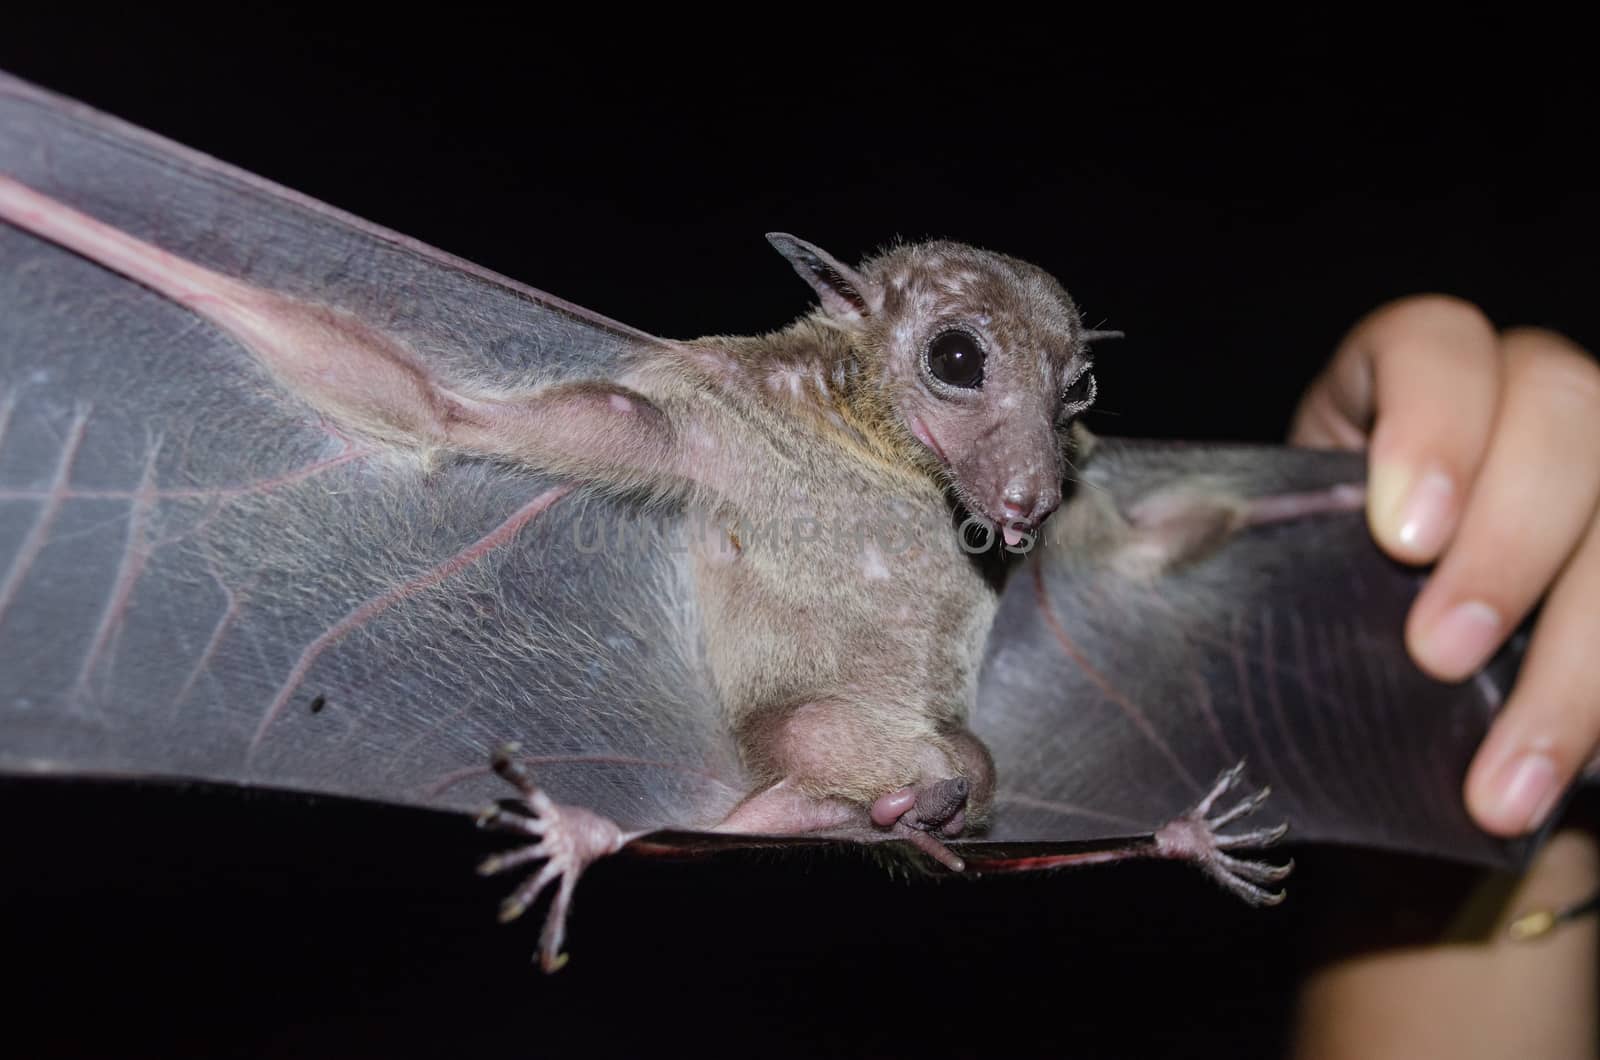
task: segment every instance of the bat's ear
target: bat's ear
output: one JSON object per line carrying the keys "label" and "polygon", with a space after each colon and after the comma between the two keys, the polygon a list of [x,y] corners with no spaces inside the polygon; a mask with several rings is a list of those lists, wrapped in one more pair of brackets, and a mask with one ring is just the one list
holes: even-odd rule
{"label": "bat's ear", "polygon": [[855,270],[840,262],[821,248],[786,233],[768,233],[766,238],[791,264],[799,275],[816,290],[826,311],[835,318],[854,321],[872,316],[881,308],[882,298],[878,288]]}

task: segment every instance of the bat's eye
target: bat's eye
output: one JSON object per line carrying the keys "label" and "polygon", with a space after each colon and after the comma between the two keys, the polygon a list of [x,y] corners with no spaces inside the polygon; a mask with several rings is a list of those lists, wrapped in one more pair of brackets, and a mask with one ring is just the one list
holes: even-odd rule
{"label": "bat's eye", "polygon": [[1086,407],[1094,398],[1097,388],[1092,372],[1085,370],[1067,387],[1063,394],[1063,403],[1066,408],[1070,409]]}
{"label": "bat's eye", "polygon": [[967,389],[978,388],[982,385],[985,354],[977,338],[963,329],[953,329],[944,332],[933,339],[928,348],[928,369],[935,379],[950,386]]}

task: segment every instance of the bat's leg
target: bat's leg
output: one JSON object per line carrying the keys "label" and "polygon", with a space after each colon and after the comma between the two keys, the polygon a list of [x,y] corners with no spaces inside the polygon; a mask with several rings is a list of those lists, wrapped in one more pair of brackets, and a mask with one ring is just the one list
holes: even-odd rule
{"label": "bat's leg", "polygon": [[287,389],[336,424],[421,453],[458,452],[503,459],[576,478],[599,478],[621,486],[675,489],[716,478],[717,461],[718,441],[703,424],[671,422],[667,410],[636,390],[612,380],[556,383],[520,392],[492,393],[439,378],[406,340],[339,308],[265,289],[203,267],[102,222],[0,174],[0,218],[73,251],[173,300],[230,335]]}
{"label": "bat's leg", "polygon": [[1261,886],[1281,882],[1293,870],[1293,861],[1280,865],[1233,856],[1229,851],[1261,849],[1273,845],[1287,834],[1288,824],[1236,833],[1223,833],[1221,829],[1255,812],[1271,793],[1269,788],[1260,789],[1220,813],[1212,813],[1218,801],[1240,783],[1244,768],[1243,761],[1220,776],[1211,790],[1191,809],[1148,836],[1101,849],[1081,850],[1070,853],[995,859],[972,859],[979,872],[1014,872],[1108,863],[1139,858],[1168,858],[1192,862],[1223,887],[1253,905],[1278,905],[1286,893]]}
{"label": "bat's leg", "polygon": [[1253,528],[1307,518],[1361,511],[1365,500],[1365,487],[1351,482],[1313,491],[1242,498],[1223,493],[1207,493],[1185,488],[1156,492],[1140,499],[1126,514],[1131,532],[1113,562],[1125,575],[1151,577],[1179,565],[1197,561],[1220,546],[1234,534]]}
{"label": "bat's leg", "polygon": [[531,875],[501,904],[500,919],[505,923],[520,916],[553,881],[558,885],[542,929],[539,952],[540,965],[547,974],[561,969],[569,958],[561,949],[574,888],[583,870],[596,859],[616,852],[641,833],[625,833],[609,819],[585,809],[553,803],[534,783],[528,772],[511,758],[511,751],[504,749],[493,755],[493,769],[519,790],[531,816],[509,812],[497,806],[490,807],[478,818],[480,827],[492,827],[536,837],[537,842],[490,857],[479,866],[479,872],[488,876],[541,858],[546,862],[537,873]]}

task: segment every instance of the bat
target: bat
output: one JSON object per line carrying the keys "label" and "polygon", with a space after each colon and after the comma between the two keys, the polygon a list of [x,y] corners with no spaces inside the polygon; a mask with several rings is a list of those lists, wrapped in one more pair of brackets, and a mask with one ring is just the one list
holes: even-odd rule
{"label": "bat", "polygon": [[1515,643],[1466,685],[1436,684],[1407,662],[1398,630],[1421,575],[1385,560],[1365,533],[1361,460],[1349,454],[1092,439],[1074,420],[1094,397],[1090,331],[1056,281],[1024,263],[952,243],[897,246],[857,269],[790,235],[770,239],[819,296],[818,308],[771,336],[665,341],[504,279],[8,78],[0,87],[0,496],[0,769],[16,774],[192,778],[470,811],[514,791],[479,819],[531,840],[485,863],[490,872],[543,861],[502,909],[513,917],[554,886],[539,957],[558,968],[567,910],[584,865],[607,854],[825,840],[899,845],[953,871],[1017,871],[1140,856],[1186,858],[1247,901],[1276,902],[1286,868],[1246,854],[1283,836],[1415,851],[1492,865],[1519,865],[1538,840],[1494,840],[1471,825],[1458,794],[1468,760],[1517,668]]}

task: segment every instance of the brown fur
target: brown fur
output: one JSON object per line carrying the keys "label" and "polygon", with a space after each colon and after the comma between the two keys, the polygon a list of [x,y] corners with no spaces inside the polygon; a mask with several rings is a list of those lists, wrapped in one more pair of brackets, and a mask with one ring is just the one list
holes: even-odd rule
{"label": "brown fur", "polygon": [[[319,383],[322,346],[285,344],[280,335],[321,336],[327,319],[283,300],[272,328],[239,335],[261,358],[336,421],[399,434],[422,454],[466,452],[527,465],[687,510],[694,535],[690,563],[714,686],[751,771],[761,785],[781,786],[783,806],[804,798],[831,809],[866,806],[888,793],[964,776],[972,782],[966,823],[979,826],[994,785],[986,751],[964,730],[996,601],[993,585],[956,542],[957,505],[1016,531],[1034,531],[1059,501],[1069,422],[1088,400],[1086,336],[1068,295],[1044,272],[1014,259],[947,242],[893,247],[856,270],[790,236],[772,236],[774,244],[816,289],[822,305],[775,334],[643,346],[618,379],[569,380],[511,391],[427,376],[388,345],[355,343],[339,355],[348,378],[399,379],[393,386],[328,388]],[[982,386],[954,386],[929,369],[928,345],[952,328],[982,347]]]}
{"label": "brown fur", "polygon": [[[708,460],[734,458],[732,466],[683,476],[701,483],[690,498],[728,532],[700,536],[693,567],[715,682],[749,767],[764,786],[781,780],[815,798],[869,803],[886,792],[955,775],[975,779],[968,827],[980,825],[994,783],[986,753],[964,728],[996,599],[994,589],[956,542],[951,497],[994,517],[998,484],[1019,465],[1058,489],[1068,421],[1059,394],[1087,363],[1076,309],[1054,280],[1027,264],[950,242],[897,247],[853,270],[796,240],[798,269],[823,294],[823,304],[782,331],[761,337],[712,337],[685,344],[637,368],[628,381],[668,411],[680,434],[701,437]],[[920,357],[929,337],[952,322],[981,331],[989,350],[983,389],[950,397],[927,378]],[[862,538],[803,540],[783,530],[808,516],[835,534],[861,521],[873,523]],[[911,417],[920,417],[940,441],[944,459],[917,438]],[[900,550],[890,528],[905,531],[915,544]]]}

